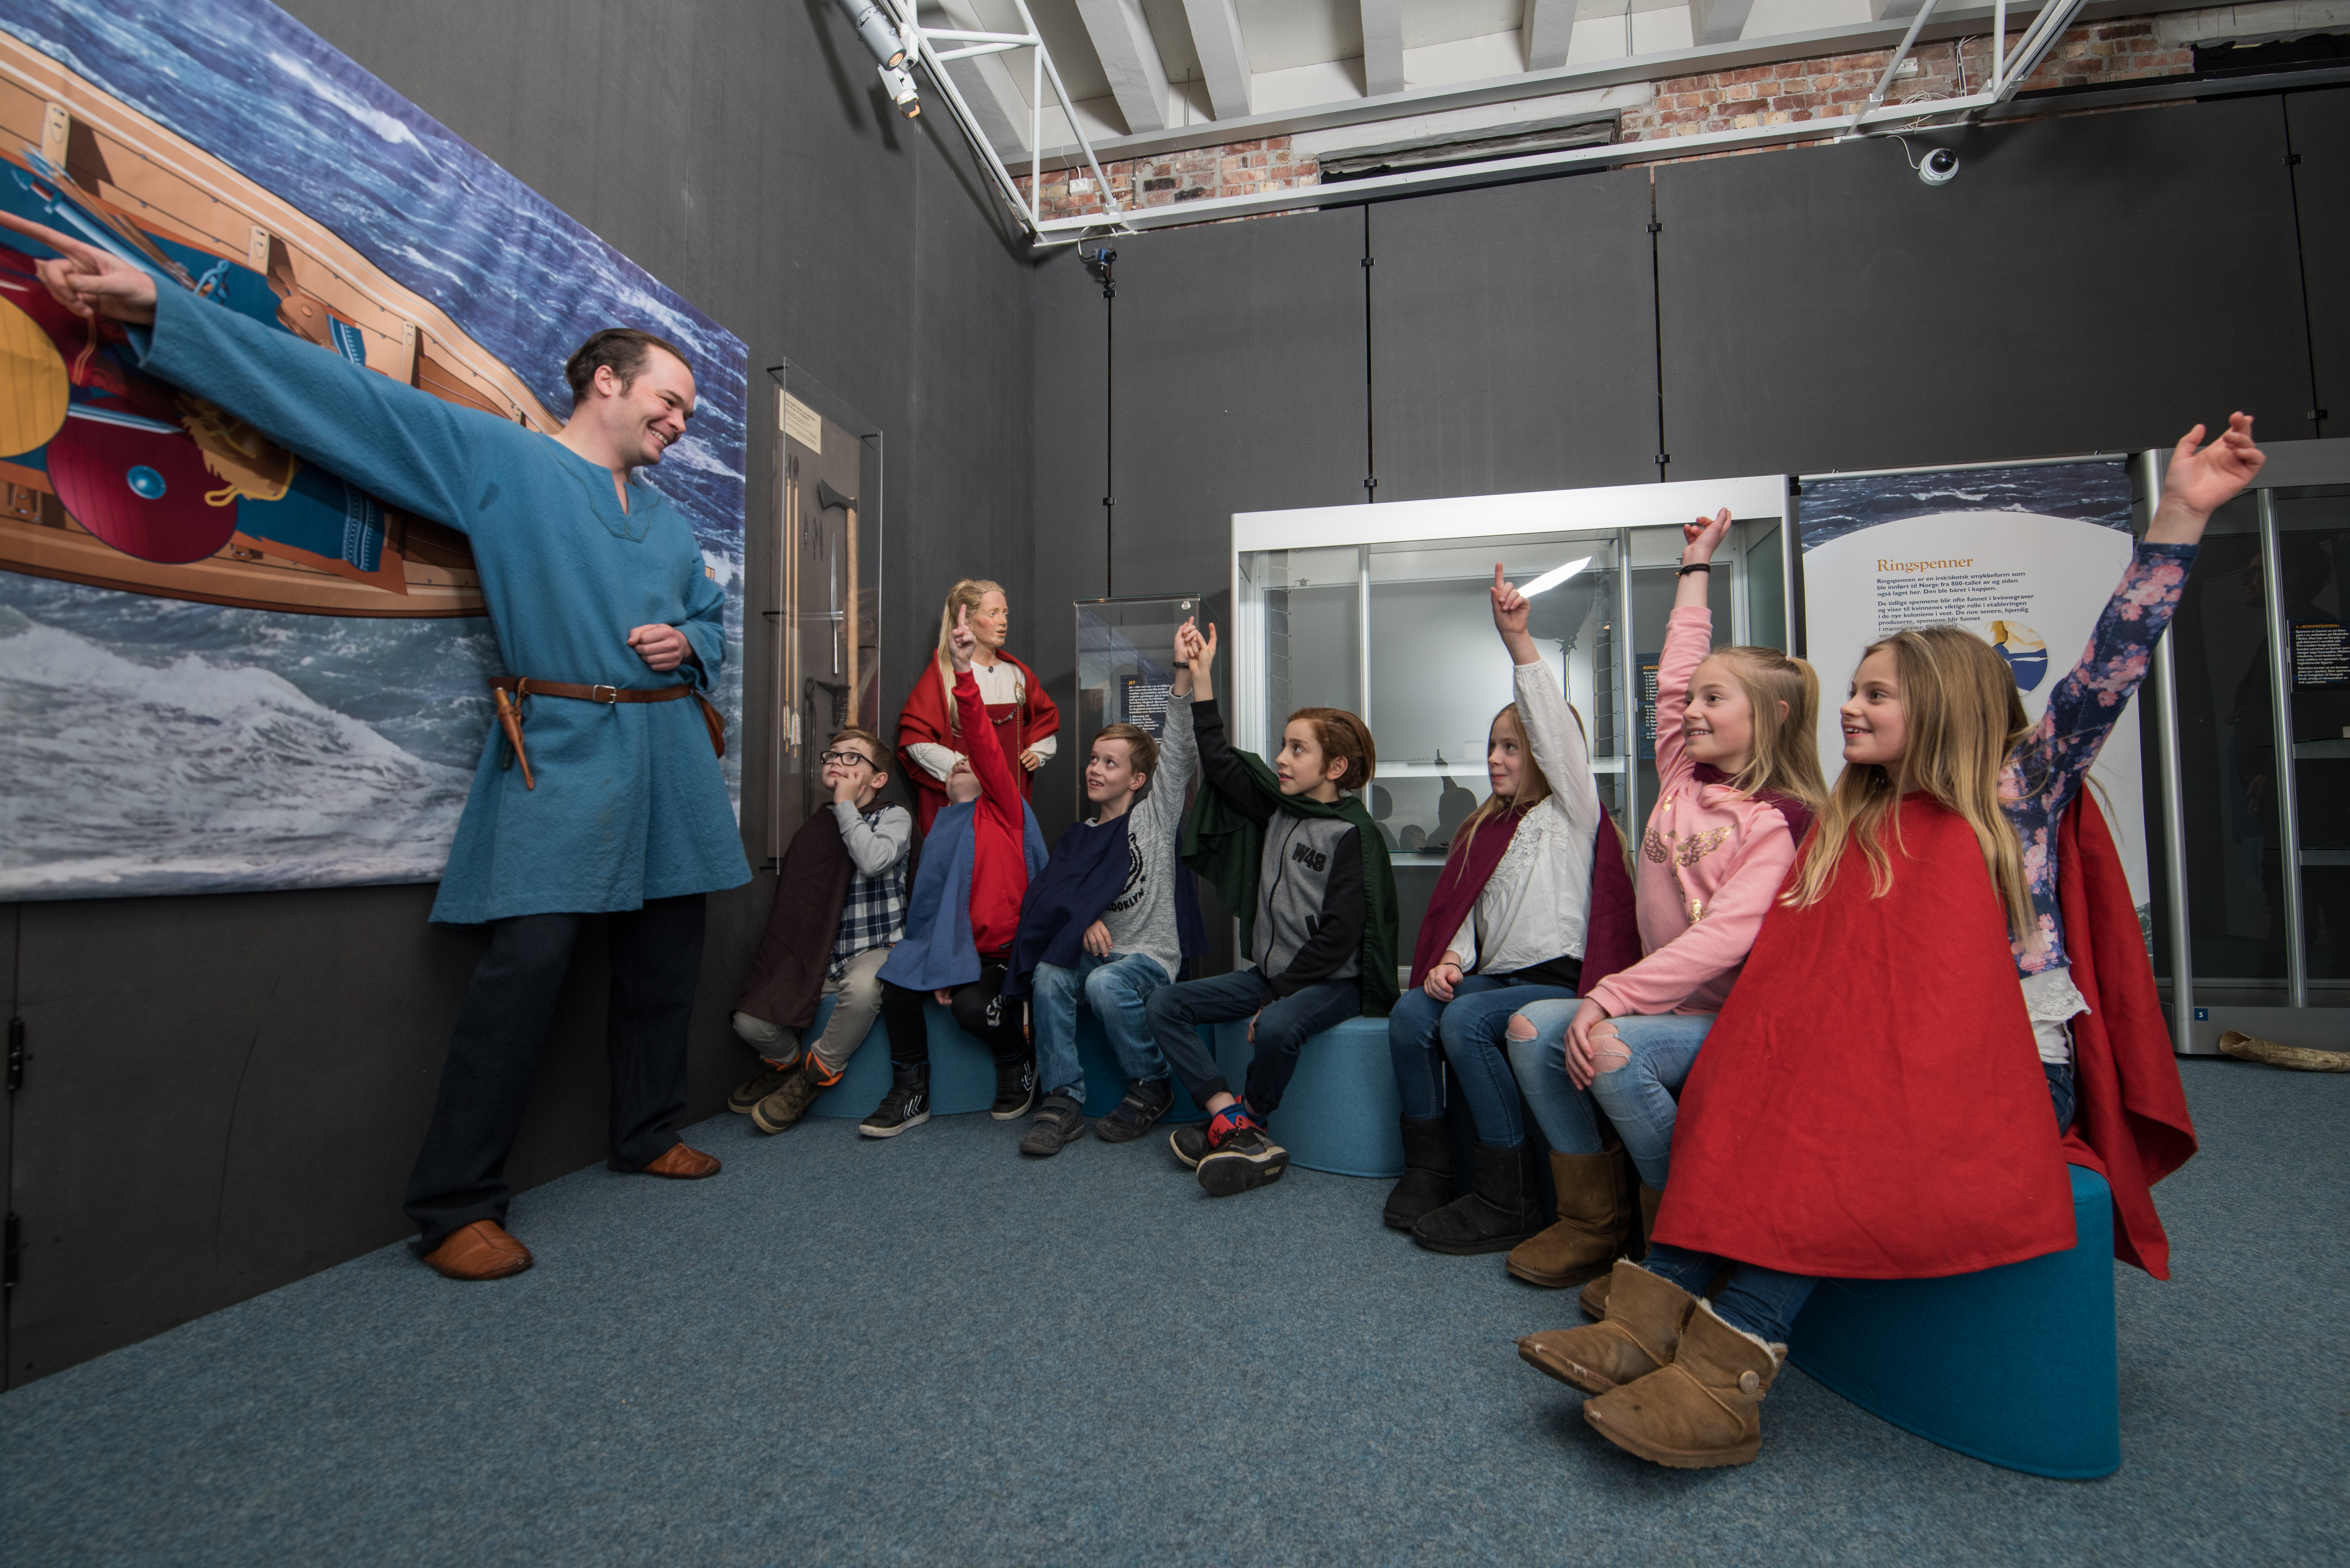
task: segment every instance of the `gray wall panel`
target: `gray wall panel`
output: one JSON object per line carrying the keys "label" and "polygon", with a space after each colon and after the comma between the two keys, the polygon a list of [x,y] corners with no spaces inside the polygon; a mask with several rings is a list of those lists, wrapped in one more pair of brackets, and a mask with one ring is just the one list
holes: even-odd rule
{"label": "gray wall panel", "polygon": [[1107,483],[1107,309],[1097,277],[1069,246],[1047,253],[1030,271],[1030,290],[1035,337],[1034,396],[1035,541],[1034,555],[1035,606],[1017,643],[1072,724],[1058,756],[1039,773],[1034,806],[1048,843],[1072,820],[1085,739],[1074,728],[1075,675],[1074,602],[1107,595],[1107,546],[1102,502]]}
{"label": "gray wall panel", "polygon": [[1345,208],[1132,237],[1118,244],[1116,584],[1118,595],[1216,590],[1229,579],[1230,515],[1241,511],[1360,503],[1365,497],[1367,401],[1362,267],[1365,223],[1361,208]]}
{"label": "gray wall panel", "polygon": [[2306,429],[2306,433],[2336,438],[2350,431],[2350,88],[2292,94],[2283,99],[2292,148],[2302,161],[2293,171],[2308,309],[2315,406],[2331,417]]}
{"label": "gray wall panel", "polygon": [[1661,167],[1657,172],[1667,447],[1672,478],[1887,466],[2168,444],[2191,424],[2246,409],[2280,440],[2310,434],[2299,277],[2280,100],[2265,98],[2045,120],[1963,135],[1957,179],[1939,189],[1921,184],[1892,139]]}
{"label": "gray wall panel", "polygon": [[1658,423],[1649,175],[1643,169],[1446,193],[1371,206],[1371,328],[1378,499],[1389,501],[1647,482],[1655,479]]}
{"label": "gray wall panel", "polygon": [[[745,815],[763,818],[769,506],[769,366],[789,356],[884,426],[889,438],[885,702],[897,701],[919,639],[905,604],[935,566],[992,571],[1025,597],[1033,555],[1030,342],[1022,257],[951,127],[898,120],[836,8],[821,0],[695,0],[648,10],[607,0],[520,0],[504,5],[294,0],[296,16],[743,337],[751,350],[748,603]],[[427,926],[432,888],[21,905],[38,1076],[12,1108],[15,1199],[32,1239],[6,1347],[9,1381],[44,1374],[404,1235],[398,1205],[479,938]],[[605,1085],[601,931],[592,929],[575,962],[510,1173],[525,1188],[603,1157]],[[691,1116],[709,1115],[748,1064],[726,1019],[774,891],[764,877],[713,899],[690,1064]]]}

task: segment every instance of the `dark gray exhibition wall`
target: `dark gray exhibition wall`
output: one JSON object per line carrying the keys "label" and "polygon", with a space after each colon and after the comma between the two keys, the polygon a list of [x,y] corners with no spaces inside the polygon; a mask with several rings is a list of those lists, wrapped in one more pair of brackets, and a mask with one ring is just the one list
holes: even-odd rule
{"label": "dark gray exhibition wall", "polygon": [[[604,0],[514,0],[492,7],[444,0],[287,0],[297,17],[743,338],[750,353],[748,680],[745,797],[754,864],[767,853],[755,804],[765,797],[768,537],[774,399],[764,368],[790,358],[883,427],[888,440],[884,687],[893,706],[934,626],[935,603],[955,575],[991,575],[1032,603],[1031,325],[1025,249],[958,138],[901,122],[880,97],[872,67],[828,0],[686,0],[649,9]],[[5,1382],[35,1378],[401,1237],[400,1193],[429,1110],[447,1034],[482,937],[428,926],[430,887],[5,906],[9,990],[34,1055],[8,1117],[8,1205],[23,1224],[22,1276],[6,1312]],[[603,1158],[602,963],[598,932],[577,959],[511,1174],[525,1188]],[[691,1065],[691,1113],[710,1115],[747,1064],[726,1017],[774,889],[766,877],[714,899]]]}

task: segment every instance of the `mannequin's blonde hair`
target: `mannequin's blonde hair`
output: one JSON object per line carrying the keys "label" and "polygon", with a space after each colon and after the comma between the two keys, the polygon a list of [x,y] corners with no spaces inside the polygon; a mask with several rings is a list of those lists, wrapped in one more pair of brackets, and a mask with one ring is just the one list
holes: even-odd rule
{"label": "mannequin's blonde hair", "polygon": [[2034,927],[2019,836],[1999,803],[1999,779],[2007,759],[2030,728],[2010,667],[1990,645],[1960,626],[1939,626],[1900,631],[1866,649],[1862,659],[1887,649],[1894,655],[1906,729],[1903,754],[1893,766],[1847,763],[1828,797],[1783,902],[1798,909],[1819,900],[1832,883],[1848,842],[1857,840],[1869,865],[1873,898],[1888,892],[1893,876],[1886,836],[1899,843],[1899,804],[1904,794],[1921,790],[1965,820],[1973,831],[2014,939],[2022,940]]}
{"label": "mannequin's blonde hair", "polygon": [[1005,596],[1008,607],[1008,596],[999,584],[986,579],[960,579],[948,591],[943,604],[934,660],[943,692],[951,730],[960,732],[960,720],[953,696],[954,679],[951,650],[951,636],[961,610],[977,611],[986,594],[992,592]]}

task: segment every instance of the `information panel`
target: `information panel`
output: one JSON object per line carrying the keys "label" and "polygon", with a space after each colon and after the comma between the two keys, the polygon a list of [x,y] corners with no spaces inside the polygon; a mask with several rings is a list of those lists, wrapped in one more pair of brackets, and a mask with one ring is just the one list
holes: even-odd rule
{"label": "information panel", "polygon": [[[1799,503],[1807,649],[1819,675],[1823,704],[1817,737],[1825,774],[1832,783],[1843,768],[1838,710],[1863,651],[1872,642],[1900,628],[1956,622],[1992,644],[2012,669],[2027,712],[2035,722],[2045,710],[2050,692],[2080,658],[2132,555],[2131,485],[2120,459],[2074,462],[1804,478]],[[2143,926],[2149,897],[2137,715],[2126,709],[2090,772],[2116,837]]]}

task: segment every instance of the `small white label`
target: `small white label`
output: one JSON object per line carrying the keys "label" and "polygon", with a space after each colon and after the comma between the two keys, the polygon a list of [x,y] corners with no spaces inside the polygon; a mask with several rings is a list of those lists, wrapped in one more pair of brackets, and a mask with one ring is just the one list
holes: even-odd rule
{"label": "small white label", "polygon": [[788,439],[798,442],[815,453],[821,455],[822,420],[815,411],[785,392],[783,397],[779,415],[779,426]]}

